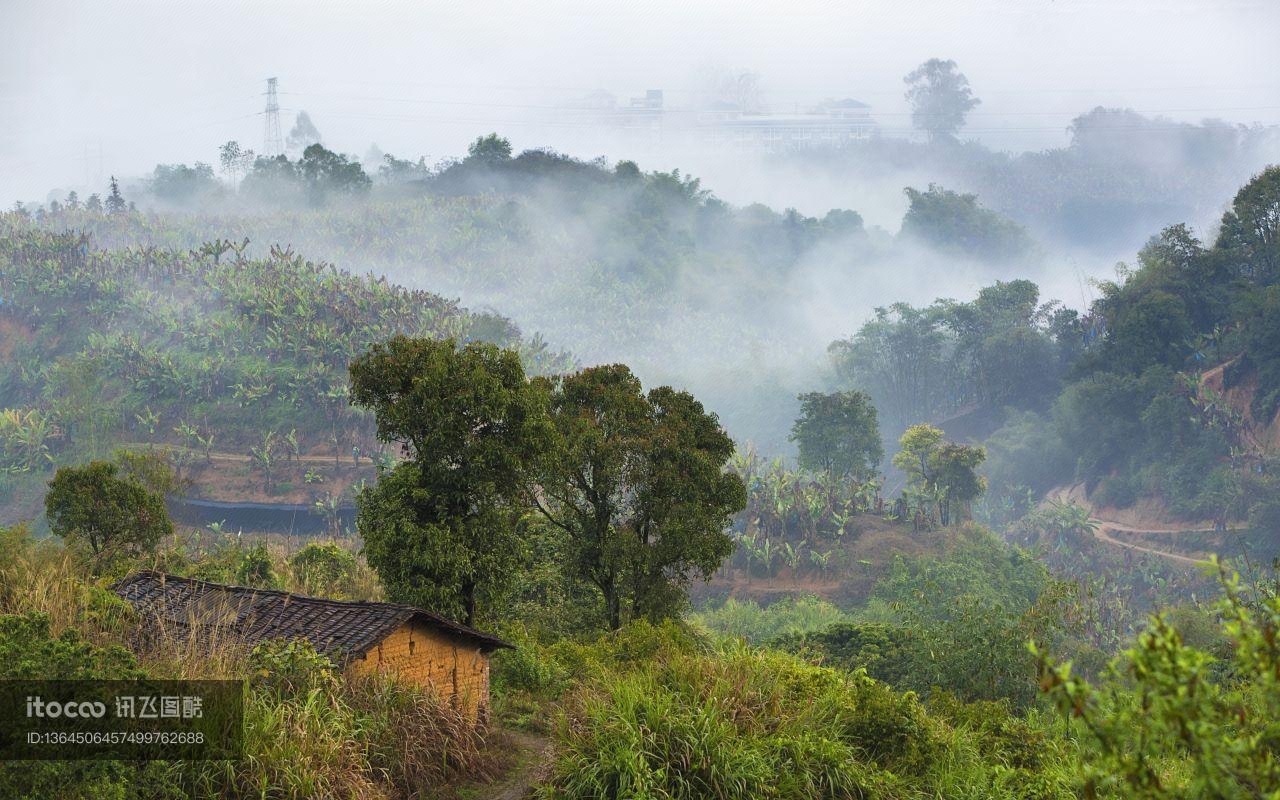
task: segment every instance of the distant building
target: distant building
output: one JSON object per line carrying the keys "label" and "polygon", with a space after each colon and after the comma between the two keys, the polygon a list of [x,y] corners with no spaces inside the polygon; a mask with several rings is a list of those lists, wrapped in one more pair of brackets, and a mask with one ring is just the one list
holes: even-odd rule
{"label": "distant building", "polygon": [[854,99],[828,100],[804,111],[785,113],[746,111],[730,103],[718,103],[705,108],[667,108],[662,89],[651,89],[622,105],[608,92],[594,92],[575,105],[591,123],[633,142],[642,141],[709,145],[716,148],[769,152],[783,152],[817,148],[837,148],[875,136],[879,128],[871,116],[869,105]]}
{"label": "distant building", "polygon": [[113,591],[132,604],[143,619],[179,637],[210,629],[226,632],[250,646],[274,639],[303,639],[344,669],[356,673],[387,672],[428,689],[482,721],[489,716],[489,656],[496,649],[512,647],[501,639],[412,606],[375,602],[345,602],[275,591],[219,584],[144,570],[113,584]]}
{"label": "distant building", "polygon": [[730,102],[721,102],[700,108],[668,108],[662,89],[654,88],[621,103],[611,93],[602,91],[590,93],[571,106],[570,114],[562,116],[561,121],[617,137],[631,145],[689,145],[759,152],[786,152],[816,148],[838,148],[876,136],[878,127],[866,103],[847,97],[843,100],[828,100],[803,111],[798,109],[792,113],[772,113],[768,111],[745,111]]}
{"label": "distant building", "polygon": [[765,152],[783,152],[816,148],[838,148],[853,142],[868,139],[876,133],[877,127],[866,104],[852,99],[825,102],[805,112],[790,113],[748,113],[729,108],[710,110],[699,115],[698,126],[700,138],[718,147]]}

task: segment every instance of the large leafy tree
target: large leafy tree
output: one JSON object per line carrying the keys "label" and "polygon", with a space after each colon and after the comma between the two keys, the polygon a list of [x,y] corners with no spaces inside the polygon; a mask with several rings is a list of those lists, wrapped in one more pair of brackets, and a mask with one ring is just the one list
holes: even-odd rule
{"label": "large leafy tree", "polygon": [[687,393],[663,386],[644,393],[640,382],[624,364],[590,368],[549,382],[551,418],[557,433],[557,445],[544,461],[539,491],[532,499],[545,519],[567,536],[573,574],[600,590],[609,626],[617,630],[627,617],[659,618],[673,614],[684,596],[682,590],[693,575],[709,576],[733,550],[733,541],[726,531],[732,515],[746,506],[746,492],[740,477],[724,471],[735,445],[719,426],[718,418]]}
{"label": "large leafy tree", "polygon": [[469,145],[468,150],[467,162],[490,165],[510,161],[512,154],[512,148],[509,140],[493,132],[487,135],[479,137]]}
{"label": "large leafy tree", "polygon": [[1011,261],[1027,259],[1035,253],[1034,241],[1021,225],[979,204],[977,195],[956,192],[931,183],[925,192],[908,186],[904,190],[910,205],[902,220],[901,236],[925,243],[939,250],[985,261]]}
{"label": "large leafy tree", "polygon": [[790,439],[798,444],[800,467],[864,480],[876,469],[884,455],[875,408],[869,396],[860,391],[847,391],[827,394],[814,392],[800,395],[801,411],[792,428]]}
{"label": "large leafy tree", "polygon": [[94,461],[82,466],[60,468],[50,482],[45,501],[46,513],[52,532],[69,541],[80,543],[88,547],[95,563],[99,565],[120,556],[134,555],[154,549],[162,537],[172,533],[173,527],[160,493],[149,489],[134,479],[119,475],[117,466],[111,462]]}
{"label": "large leafy tree", "polygon": [[932,141],[952,139],[964,124],[967,113],[981,103],[973,94],[966,77],[958,71],[956,61],[933,58],[923,63],[904,78],[909,87],[905,95],[912,108],[912,122],[915,127],[926,132]]}
{"label": "large leafy tree", "polygon": [[397,337],[375,346],[351,365],[351,401],[374,412],[379,439],[400,444],[408,460],[383,475],[377,485],[360,493],[358,522],[370,565],[379,572],[393,600],[418,604],[471,622],[481,601],[495,602],[510,579],[520,549],[515,522],[532,463],[548,446],[551,434],[540,389],[527,381],[517,354],[486,343],[470,343],[460,349],[455,341]]}
{"label": "large leafy tree", "polygon": [[945,404],[948,391],[947,359],[950,354],[950,344],[943,326],[946,309],[936,304],[926,308],[915,308],[906,303],[897,303],[887,308],[877,308],[874,317],[863,325],[853,337],[833,342],[828,349],[834,368],[843,382],[860,387],[868,393],[889,430],[902,430],[913,421],[930,417]]}

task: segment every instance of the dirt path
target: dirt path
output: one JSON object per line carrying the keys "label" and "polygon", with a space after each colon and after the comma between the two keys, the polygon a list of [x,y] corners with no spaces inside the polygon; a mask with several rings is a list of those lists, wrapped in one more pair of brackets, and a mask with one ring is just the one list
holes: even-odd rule
{"label": "dirt path", "polygon": [[[204,451],[186,447],[168,444],[126,443],[120,446],[130,450],[145,450],[149,448],[156,448],[189,453],[198,460],[206,459]],[[280,460],[281,465],[293,462],[333,465],[335,461],[334,457],[330,455],[301,455]],[[244,454],[215,451],[211,451],[207,460],[242,463],[251,461],[252,457]],[[361,455],[358,460],[358,465],[371,465],[375,463],[366,455]],[[338,460],[341,467],[349,464],[350,453]]]}
{"label": "dirt path", "polygon": [[517,732],[509,732],[507,736],[511,747],[517,750],[515,766],[503,780],[481,788],[477,796],[486,800],[523,800],[531,795],[532,788],[545,779],[551,766],[552,746],[550,738]]}
{"label": "dirt path", "polygon": [[[1110,534],[1121,533],[1137,535],[1152,534],[1178,534],[1215,533],[1214,529],[1189,524],[1184,526],[1156,525],[1137,527],[1102,518],[1097,515],[1097,510],[1088,500],[1082,484],[1069,487],[1061,487],[1050,492],[1047,499],[1065,503],[1073,503],[1081,506],[1088,510],[1091,518],[1097,525],[1094,534],[1095,538],[1110,545],[1153,555],[1190,566],[1201,564],[1205,561],[1181,554],[1118,539]],[[1242,526],[1231,526],[1226,530],[1241,530]]]}
{"label": "dirt path", "polygon": [[1098,520],[1098,526],[1094,532],[1095,538],[1111,545],[1135,551],[1153,555],[1192,566],[1204,563],[1204,559],[1198,559],[1129,542],[1118,540],[1109,535],[1111,531],[1121,530],[1104,521]]}

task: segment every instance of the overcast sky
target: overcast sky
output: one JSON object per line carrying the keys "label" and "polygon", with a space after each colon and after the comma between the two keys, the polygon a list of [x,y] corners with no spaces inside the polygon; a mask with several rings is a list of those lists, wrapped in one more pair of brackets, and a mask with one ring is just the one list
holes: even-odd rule
{"label": "overcast sky", "polygon": [[971,117],[967,134],[1011,150],[1060,145],[1071,116],[1096,105],[1122,106],[1192,121],[1211,116],[1244,123],[1280,124],[1280,3],[1275,0],[882,0],[821,3],[666,0],[625,4],[555,0],[536,2],[145,2],[0,0],[0,202],[43,200],[48,189],[100,190],[101,175],[139,176],[158,162],[216,161],[216,145],[231,138],[261,148],[264,78],[278,75],[286,133],[297,109],[308,109],[331,148],[362,155],[372,142],[397,155],[436,158],[458,154],[475,135],[497,128],[521,147],[549,145],[573,150],[572,130],[533,126],[530,121],[597,89],[623,98],[662,87],[670,105],[692,104],[707,75],[726,69],[758,72],[767,105],[784,111],[827,97],[854,97],[871,104],[878,122],[890,129],[907,124],[901,76],[931,56],[955,59],[984,103]]}

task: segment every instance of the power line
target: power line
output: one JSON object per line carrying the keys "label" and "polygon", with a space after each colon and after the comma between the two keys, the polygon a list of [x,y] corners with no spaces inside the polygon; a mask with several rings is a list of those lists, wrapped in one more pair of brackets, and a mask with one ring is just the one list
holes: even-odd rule
{"label": "power line", "polygon": [[[607,113],[611,111],[626,112],[630,107],[592,109],[578,105],[554,104],[505,103],[427,98],[407,98],[313,92],[281,92],[286,95],[330,99],[441,106],[555,111],[581,113]],[[1246,111],[1280,110],[1280,105],[1259,106],[1226,106],[1189,108],[1123,109],[1139,114],[1195,113],[1216,113]],[[1023,111],[975,111],[968,113],[968,117],[1047,116],[1077,116],[1088,112],[1053,110],[1027,110]],[[662,108],[662,114],[699,114],[723,112],[723,109],[692,108]],[[875,117],[898,117],[917,116],[915,112],[876,111]]]}

